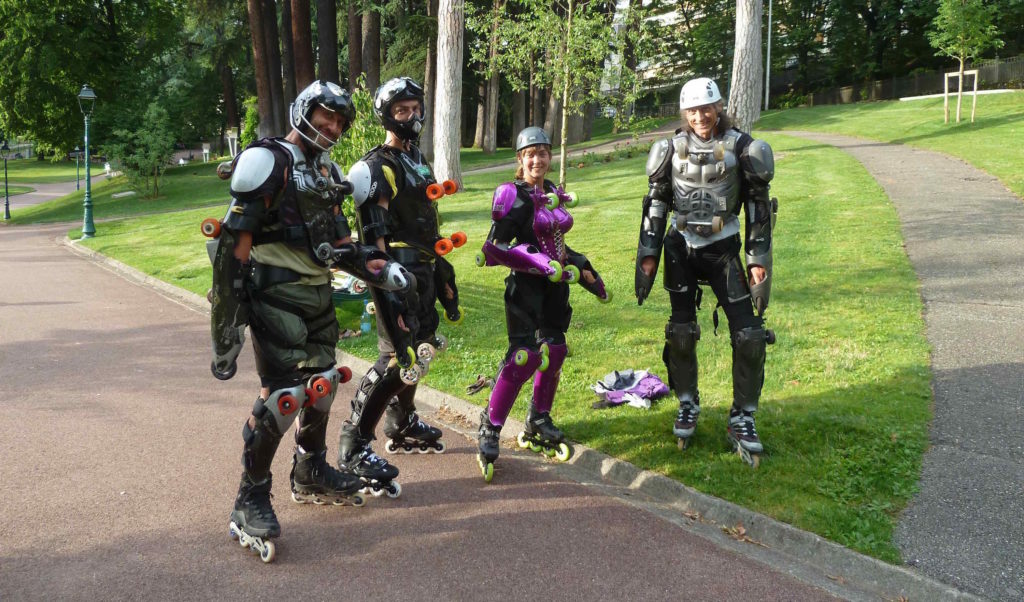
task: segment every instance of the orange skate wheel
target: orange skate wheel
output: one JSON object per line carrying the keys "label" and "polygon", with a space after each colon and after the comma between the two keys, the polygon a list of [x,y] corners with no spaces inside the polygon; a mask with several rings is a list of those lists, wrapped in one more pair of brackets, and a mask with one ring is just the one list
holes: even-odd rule
{"label": "orange skate wheel", "polygon": [[329,380],[323,377],[319,377],[312,382],[310,388],[310,396],[312,403],[330,393],[331,389],[331,384]]}
{"label": "orange skate wheel", "polygon": [[427,186],[426,193],[428,199],[433,201],[438,199],[444,196],[444,189],[440,184],[434,183]]}
{"label": "orange skate wheel", "polygon": [[221,229],[221,225],[218,219],[208,218],[201,222],[201,230],[204,236],[211,238],[219,236]]}
{"label": "orange skate wheel", "polygon": [[278,400],[278,407],[281,414],[285,416],[289,415],[298,409],[298,403],[294,396],[288,394],[284,394]]}
{"label": "orange skate wheel", "polygon": [[442,238],[435,243],[434,249],[437,254],[442,256],[448,254],[454,247],[452,241],[446,238]]}
{"label": "orange skate wheel", "polygon": [[352,374],[351,369],[346,366],[342,366],[338,368],[339,376],[339,383],[345,383],[351,380]]}
{"label": "orange skate wheel", "polygon": [[443,190],[446,195],[450,195],[454,194],[458,192],[458,185],[455,181],[451,180],[445,180],[442,184]]}
{"label": "orange skate wheel", "polygon": [[462,246],[467,242],[468,238],[465,232],[460,231],[452,234],[450,239],[454,247],[458,248]]}

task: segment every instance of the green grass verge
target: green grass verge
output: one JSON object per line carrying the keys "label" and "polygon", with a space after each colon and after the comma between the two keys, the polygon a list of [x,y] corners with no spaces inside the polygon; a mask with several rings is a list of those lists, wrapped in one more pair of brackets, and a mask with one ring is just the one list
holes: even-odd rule
{"label": "green grass verge", "polygon": [[[7,164],[9,181],[25,184],[37,184],[75,181],[76,176],[76,169],[74,161],[64,161],[54,162],[47,160],[40,161],[34,158],[26,159],[9,160]],[[80,175],[84,180],[85,174],[85,165],[81,162],[80,169]],[[92,169],[96,170],[97,166],[93,164]]]}
{"label": "green grass verge", "polygon": [[[978,96],[975,124],[970,123],[971,98],[965,95],[961,123],[944,123],[942,97],[909,101],[887,101],[799,108],[765,113],[756,125],[756,130],[806,130],[843,134],[937,151],[959,158],[996,177],[1017,196],[1024,197],[1024,139],[1024,90],[1013,92]],[[955,97],[951,103],[951,122],[955,117]]]}
{"label": "green grass verge", "polygon": [[7,185],[6,191],[9,196],[14,196],[34,191],[35,189],[31,187],[26,186],[12,185]]}
{"label": "green grass verge", "polygon": [[[131,216],[140,214],[166,212],[198,207],[217,206],[220,214],[215,217],[222,217],[228,197],[227,185],[216,177],[215,169],[216,162],[169,168],[161,181],[160,196],[156,198],[145,198],[139,194],[113,198],[115,194],[131,191],[127,178],[122,176],[94,183],[92,187],[93,215],[96,220]],[[83,184],[82,189],[46,203],[22,209],[12,223],[45,223],[82,220],[85,189]]]}
{"label": "green grass verge", "polygon": [[[588,255],[616,297],[604,306],[580,288],[572,289],[573,319],[567,336],[572,355],[566,362],[554,411],[555,420],[574,440],[679,480],[699,490],[767,514],[889,562],[899,562],[899,552],[891,540],[895,516],[915,492],[930,416],[929,360],[917,282],[901,244],[896,213],[881,189],[853,158],[831,147],[808,147],[804,141],[780,135],[768,135],[779,160],[773,193],[780,198],[774,294],[767,325],[777,331],[779,342],[769,350],[759,430],[768,450],[758,471],[751,470],[728,448],[724,433],[731,396],[731,352],[727,328],[713,335],[710,294],[700,315],[703,337],[699,348],[703,413],[689,450],[678,452],[671,430],[676,405],[669,397],[647,411],[628,407],[593,411],[588,386],[613,369],[647,368],[665,376],[660,356],[669,306],[666,292],[658,289],[641,308],[632,295],[633,263],[640,203],[646,187],[643,156],[569,173],[570,188],[582,196],[567,243]],[[493,375],[506,347],[502,299],[504,269],[476,267],[472,259],[489,227],[490,196],[494,186],[511,174],[468,175],[465,192],[441,200],[442,234],[466,230],[471,243],[449,255],[457,270],[465,323],[456,327],[441,325],[452,347],[433,365],[428,385],[459,396],[479,372]],[[222,214],[220,207],[155,215],[103,224],[97,237],[81,243],[198,294],[205,294],[211,273],[198,225],[203,218]],[[345,340],[344,349],[369,360],[377,355],[374,336]],[[514,413],[523,417],[530,387],[525,387]],[[357,315],[345,314],[343,327],[356,328]],[[484,394],[469,399],[484,405]]]}

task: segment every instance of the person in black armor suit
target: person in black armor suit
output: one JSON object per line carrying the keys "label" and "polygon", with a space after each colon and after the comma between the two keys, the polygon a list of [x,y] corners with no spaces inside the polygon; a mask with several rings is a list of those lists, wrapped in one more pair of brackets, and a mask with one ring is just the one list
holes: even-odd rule
{"label": "person in black armor suit", "polygon": [[572,308],[569,304],[569,283],[578,283],[605,303],[611,299],[601,278],[586,257],[565,245],[564,236],[573,225],[573,218],[565,208],[576,205],[575,198],[545,178],[551,162],[551,142],[544,129],[529,126],[518,135],[516,145],[520,166],[513,182],[501,184],[495,191],[492,204],[492,227],[477,259],[479,265],[510,267],[504,298],[509,345],[495,381],[488,405],[480,416],[478,461],[485,480],[491,482],[499,448],[500,432],[523,384],[533,376],[533,393],[524,430],[518,437],[518,444],[567,462],[573,451],[561,431],[553,423],[550,414],[567,350],[565,335],[571,320]]}
{"label": "person in black armor suit", "polygon": [[[644,200],[636,264],[635,293],[640,305],[651,291],[663,246],[665,263],[664,286],[670,295],[671,313],[665,332],[664,360],[679,408],[673,431],[683,449],[695,430],[700,410],[696,348],[701,332],[696,320],[700,283],[708,283],[728,318],[732,348],[733,399],[726,436],[745,461],[756,467],[763,449],[753,421],[763,385],[766,344],[775,340],[772,333],[764,328],[763,313],[768,304],[772,271],[772,231],[777,202],[769,197],[769,185],[775,170],[770,146],[731,126],[718,87],[710,78],[696,78],[683,85],[679,102],[684,126],[671,138],[654,143],[646,166],[650,189]],[[740,258],[740,207],[746,211],[745,251],[746,271]]]}
{"label": "person in black armor suit", "polygon": [[[366,280],[368,284],[398,291],[411,287],[411,276],[377,248],[352,244],[348,222],[340,210],[341,197],[351,189],[337,165],[328,158],[329,150],[354,120],[354,109],[348,92],[333,83],[318,81],[301,91],[290,108],[291,131],[283,138],[263,138],[246,147],[230,168],[232,202],[223,221],[208,226],[216,231],[213,302],[214,375],[223,380],[235,375],[235,360],[243,344],[246,322],[250,326],[261,390],[243,430],[243,472],[231,519],[231,533],[269,562],[275,553],[270,540],[281,533],[271,502],[271,463],[282,437],[296,419],[295,448],[290,479],[294,502],[362,505],[361,480],[351,473],[336,470],[327,463],[325,440],[330,409],[339,385],[350,377],[349,369],[335,367],[335,348],[339,329],[332,299],[330,265],[335,265]],[[224,345],[224,333],[238,333]]]}
{"label": "person in black armor suit", "polygon": [[[418,381],[426,373],[435,352],[446,344],[436,333],[440,320],[434,304],[440,300],[447,320],[457,323],[461,318],[453,268],[434,249],[440,239],[438,209],[428,194],[429,187],[439,187],[430,168],[416,144],[425,118],[423,89],[408,77],[398,77],[385,82],[375,93],[374,109],[386,132],[386,141],[365,154],[351,169],[360,240],[384,250],[414,275],[418,304],[413,310],[414,318],[405,320],[402,329],[387,328],[388,321],[378,321],[379,358],[362,379],[352,405],[352,417],[341,426],[338,463],[360,475],[375,494],[384,489],[390,496],[398,496],[398,468],[374,453],[370,445],[377,425],[383,415],[387,451],[443,452],[442,432],[418,418],[414,401]],[[376,314],[388,310],[389,304],[380,291],[371,291]]]}

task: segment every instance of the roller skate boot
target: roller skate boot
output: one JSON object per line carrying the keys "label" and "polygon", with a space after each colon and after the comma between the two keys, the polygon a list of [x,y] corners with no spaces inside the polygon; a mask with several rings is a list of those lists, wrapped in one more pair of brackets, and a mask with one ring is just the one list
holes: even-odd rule
{"label": "roller skate boot", "polygon": [[727,436],[734,449],[747,464],[754,468],[759,466],[760,456],[763,452],[763,447],[756,432],[753,414],[749,412],[731,409],[727,430]]}
{"label": "roller skate boot", "polygon": [[571,457],[574,450],[565,440],[565,435],[553,423],[548,412],[537,412],[531,404],[527,417],[525,430],[517,435],[517,442],[520,448],[528,448],[535,453],[544,453],[547,457],[552,457],[562,462],[568,461]]}
{"label": "roller skate boot", "polygon": [[317,505],[332,504],[338,506],[348,505],[361,506],[366,502],[358,491],[363,486],[362,479],[353,474],[336,470],[326,462],[326,450],[318,452],[305,452],[300,446],[294,455],[290,478],[293,502],[304,504],[312,503]]}
{"label": "roller skate boot", "polygon": [[483,475],[485,482],[492,482],[494,471],[494,463],[499,456],[500,438],[500,434],[501,426],[493,425],[489,419],[488,412],[485,408],[481,413],[478,439],[479,451],[477,459]]}
{"label": "roller skate boot", "polygon": [[440,441],[442,431],[425,423],[414,412],[409,415],[407,423],[399,428],[386,442],[385,449],[388,453],[396,453],[400,450],[404,453],[411,453],[415,450],[421,453],[442,453],[446,450],[444,443]]}
{"label": "roller skate boot", "polygon": [[401,493],[401,485],[395,480],[399,474],[399,469],[376,454],[372,449],[367,439],[357,438],[351,447],[345,446],[343,440],[343,447],[339,452],[339,469],[353,473],[361,479],[363,487],[361,491],[378,497],[384,494],[391,498],[397,498]]}
{"label": "roller skate boot", "polygon": [[232,539],[237,539],[242,548],[248,548],[254,553],[258,554],[264,563],[272,562],[275,556],[275,547],[271,539],[280,536],[280,525],[271,504],[271,477],[257,483],[252,482],[249,477],[243,474],[233,510],[230,516],[229,532]]}
{"label": "roller skate boot", "polygon": [[689,439],[695,431],[700,411],[699,402],[685,400],[680,402],[676,419],[674,423],[673,432],[678,439],[677,444],[679,449],[683,450],[687,447]]}

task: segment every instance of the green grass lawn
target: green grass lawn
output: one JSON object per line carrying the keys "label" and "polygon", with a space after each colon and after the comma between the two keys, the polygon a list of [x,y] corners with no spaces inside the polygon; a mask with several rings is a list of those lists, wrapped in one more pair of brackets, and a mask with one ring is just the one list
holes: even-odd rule
{"label": "green grass lawn", "polygon": [[[725,323],[716,337],[711,322],[712,295],[707,295],[700,317],[703,334],[699,349],[703,414],[695,437],[685,452],[678,451],[671,431],[677,405],[668,397],[647,411],[629,407],[593,411],[590,385],[613,369],[646,368],[666,376],[660,357],[669,306],[667,294],[659,288],[642,308],[636,305],[632,287],[640,201],[646,189],[645,156],[568,171],[570,187],[582,196],[566,243],[588,255],[616,297],[604,306],[578,286],[572,290],[573,320],[567,336],[570,348],[553,414],[572,439],[676,479],[702,491],[770,515],[891,563],[901,560],[891,538],[895,517],[915,491],[931,413],[930,370],[916,279],[901,244],[896,213],[881,189],[853,158],[831,147],[809,147],[803,140],[772,134],[765,136],[777,151],[777,176],[772,193],[781,200],[776,240],[774,293],[767,324],[778,333],[778,343],[769,349],[763,400],[757,426],[767,448],[759,470],[752,470],[730,451],[725,438],[726,415],[731,402],[731,351]],[[473,258],[488,229],[491,191],[512,173],[468,175],[464,192],[441,200],[442,232],[467,231],[471,242],[449,255],[457,270],[465,323],[456,327],[441,323],[452,347],[432,367],[426,384],[459,396],[479,373],[494,375],[506,347],[502,293],[506,269],[476,267]],[[210,284],[210,268],[199,227],[202,218],[223,215],[223,205],[103,223],[96,238],[81,243],[202,296]],[[193,177],[174,184],[168,178],[169,204],[185,207],[194,195]],[[373,336],[345,340],[343,348],[369,360],[377,355]],[[526,386],[514,413],[522,418],[530,389]],[[468,399],[484,405],[484,394]]]}
{"label": "green grass lawn", "polygon": [[[36,184],[74,181],[76,177],[75,161],[63,161],[55,162],[31,158],[27,159],[8,160],[7,164],[9,180],[21,184]],[[80,164],[80,177],[85,178],[85,166],[84,162]],[[102,170],[102,167],[94,164],[92,168],[94,172],[98,169]]]}
{"label": "green grass lawn", "polygon": [[[140,194],[114,198],[113,194],[131,191],[127,178],[122,176],[94,183],[92,189],[93,213],[96,220],[123,217],[140,214],[173,211],[197,207],[216,206],[221,213],[217,217],[222,217],[229,197],[226,183],[218,179],[215,172],[216,162],[169,168],[161,181],[160,196],[153,199],[145,198]],[[82,189],[50,202],[21,209],[12,223],[46,223],[78,220],[82,219],[82,206],[85,190],[84,184]]]}
{"label": "green grass lawn", "polygon": [[1007,93],[978,96],[975,124],[970,123],[971,96],[965,94],[961,124],[955,124],[955,97],[951,102],[951,123],[944,124],[942,97],[903,102],[897,101],[871,102],[801,108],[765,113],[756,125],[756,130],[795,129],[836,133],[913,146],[944,153],[957,157],[996,177],[1018,196],[1024,197],[1024,117],[1024,90]]}
{"label": "green grass lawn", "polygon": [[12,185],[8,185],[6,188],[6,193],[10,196],[14,196],[26,193],[31,192],[36,189],[28,186]]}

